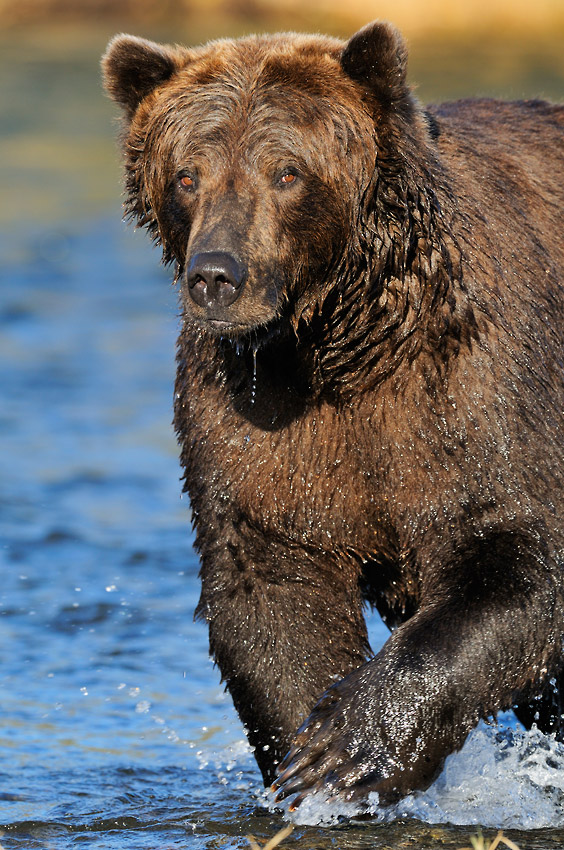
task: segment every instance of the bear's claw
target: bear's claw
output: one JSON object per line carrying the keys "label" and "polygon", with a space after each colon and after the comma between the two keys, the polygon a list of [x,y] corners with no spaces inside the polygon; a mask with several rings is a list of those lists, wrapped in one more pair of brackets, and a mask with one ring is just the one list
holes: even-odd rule
{"label": "bear's claw", "polygon": [[372,771],[360,754],[352,755],[347,749],[341,735],[336,736],[332,735],[332,725],[327,719],[324,723],[312,718],[299,731],[288,753],[279,766],[279,774],[270,789],[276,794],[274,802],[280,802],[295,794],[299,795],[291,802],[290,811],[297,809],[307,795],[322,791],[328,792],[332,798],[336,796],[349,800],[357,795],[354,786],[365,779]]}

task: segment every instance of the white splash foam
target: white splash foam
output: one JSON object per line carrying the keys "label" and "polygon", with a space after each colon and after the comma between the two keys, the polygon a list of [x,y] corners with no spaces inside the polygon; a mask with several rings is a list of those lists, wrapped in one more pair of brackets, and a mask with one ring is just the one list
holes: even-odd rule
{"label": "white splash foam", "polygon": [[429,823],[450,823],[460,825],[479,825],[497,828],[511,828],[534,829],[564,826],[564,746],[535,728],[529,731],[487,725],[482,722],[470,735],[461,751],[448,757],[441,775],[429,789],[406,798],[389,812],[392,817],[414,817]]}
{"label": "white splash foam", "polygon": [[[533,829],[564,826],[564,746],[535,729],[528,731],[515,727],[516,722],[504,715],[499,726],[481,722],[470,735],[461,751],[449,757],[440,776],[428,790],[411,795],[392,807],[378,807],[378,794],[369,795],[368,812],[376,821],[389,822],[397,818],[410,817],[429,823],[449,823],[459,825],[477,825],[496,828]],[[270,809],[283,808],[286,818],[296,824],[329,826],[367,812],[366,806],[362,808],[350,803],[329,801],[326,795],[318,793],[304,800],[295,812],[289,811],[290,801],[275,805],[272,795],[265,795],[265,803]],[[502,725],[503,721],[510,722],[513,728]]]}
{"label": "white splash foam", "polygon": [[[358,805],[334,798],[329,801],[329,795],[321,791],[308,795],[295,811],[290,811],[291,799],[275,803],[275,793],[268,791],[264,793],[264,805],[272,811],[283,811],[285,819],[297,825],[333,826],[344,821],[351,820],[361,813]],[[366,811],[365,806],[362,811]]]}

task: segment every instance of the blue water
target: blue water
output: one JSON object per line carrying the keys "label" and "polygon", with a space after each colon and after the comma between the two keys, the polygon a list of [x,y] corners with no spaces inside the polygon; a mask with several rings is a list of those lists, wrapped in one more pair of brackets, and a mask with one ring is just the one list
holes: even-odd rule
{"label": "blue water", "polygon": [[[117,207],[115,221],[96,221],[73,231],[42,232],[21,241],[17,265],[3,266],[0,302],[0,379],[3,401],[0,417],[0,555],[2,562],[0,598],[0,824],[5,824],[4,847],[65,847],[87,841],[89,847],[108,847],[109,829],[118,847],[158,847],[153,830],[166,823],[167,841],[192,835],[207,807],[218,774],[201,768],[200,744],[220,750],[243,736],[208,658],[206,629],[192,620],[198,593],[197,562],[191,547],[189,504],[181,499],[176,445],[170,426],[176,310],[176,296],[144,241],[122,230]],[[245,759],[247,788],[259,781],[253,766]]]}

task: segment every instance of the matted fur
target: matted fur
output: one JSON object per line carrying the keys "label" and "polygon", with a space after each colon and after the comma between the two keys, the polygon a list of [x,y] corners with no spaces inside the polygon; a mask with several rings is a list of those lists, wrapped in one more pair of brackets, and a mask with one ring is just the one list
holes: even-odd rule
{"label": "matted fur", "polygon": [[[562,491],[564,309],[562,296],[564,171],[563,108],[540,102],[467,101],[424,110],[407,86],[405,44],[391,26],[373,23],[346,43],[317,36],[286,34],[220,41],[194,49],[164,47],[127,36],[116,37],[104,59],[105,86],[125,111],[126,212],[159,242],[179,284],[184,318],[178,351],[175,416],[201,560],[202,594],[197,613],[209,622],[211,651],[229,688],[267,783],[290,748],[277,781],[280,797],[323,788],[358,799],[375,789],[385,801],[427,785],[479,718],[515,704],[523,721],[560,734],[562,705],[548,681],[561,675],[564,518]],[[232,256],[245,277],[229,307],[195,302],[189,270],[196,256]],[[366,600],[376,606],[393,631],[382,651],[372,658],[361,608]]]}

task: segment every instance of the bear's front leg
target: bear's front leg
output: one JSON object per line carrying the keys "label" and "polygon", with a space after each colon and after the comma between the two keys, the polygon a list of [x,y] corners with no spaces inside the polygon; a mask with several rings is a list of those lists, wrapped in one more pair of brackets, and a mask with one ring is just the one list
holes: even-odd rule
{"label": "bear's front leg", "polygon": [[222,539],[228,544],[202,550],[202,593],[197,614],[208,621],[211,653],[219,667],[243,723],[266,785],[274,780],[277,766],[287,751],[298,729],[326,689],[364,663],[370,654],[356,566],[342,563],[337,567],[326,554],[320,563],[319,556],[298,548],[286,547],[255,532],[244,539],[236,539],[232,528]]}
{"label": "bear's front leg", "polygon": [[305,795],[318,791],[347,800],[365,800],[370,792],[378,792],[380,804],[388,804],[416,789],[426,788],[439,773],[446,756],[460,747],[478,720],[510,705],[513,695],[530,680],[545,674],[560,640],[555,631],[554,596],[549,583],[535,590],[533,581],[514,582],[508,574],[505,592],[498,584],[497,598],[487,598],[487,582],[472,600],[459,594],[436,594],[443,599],[425,607],[393,633],[378,655],[328,689],[298,733],[281,766],[274,786],[278,801],[296,794],[290,808],[299,806]]}

